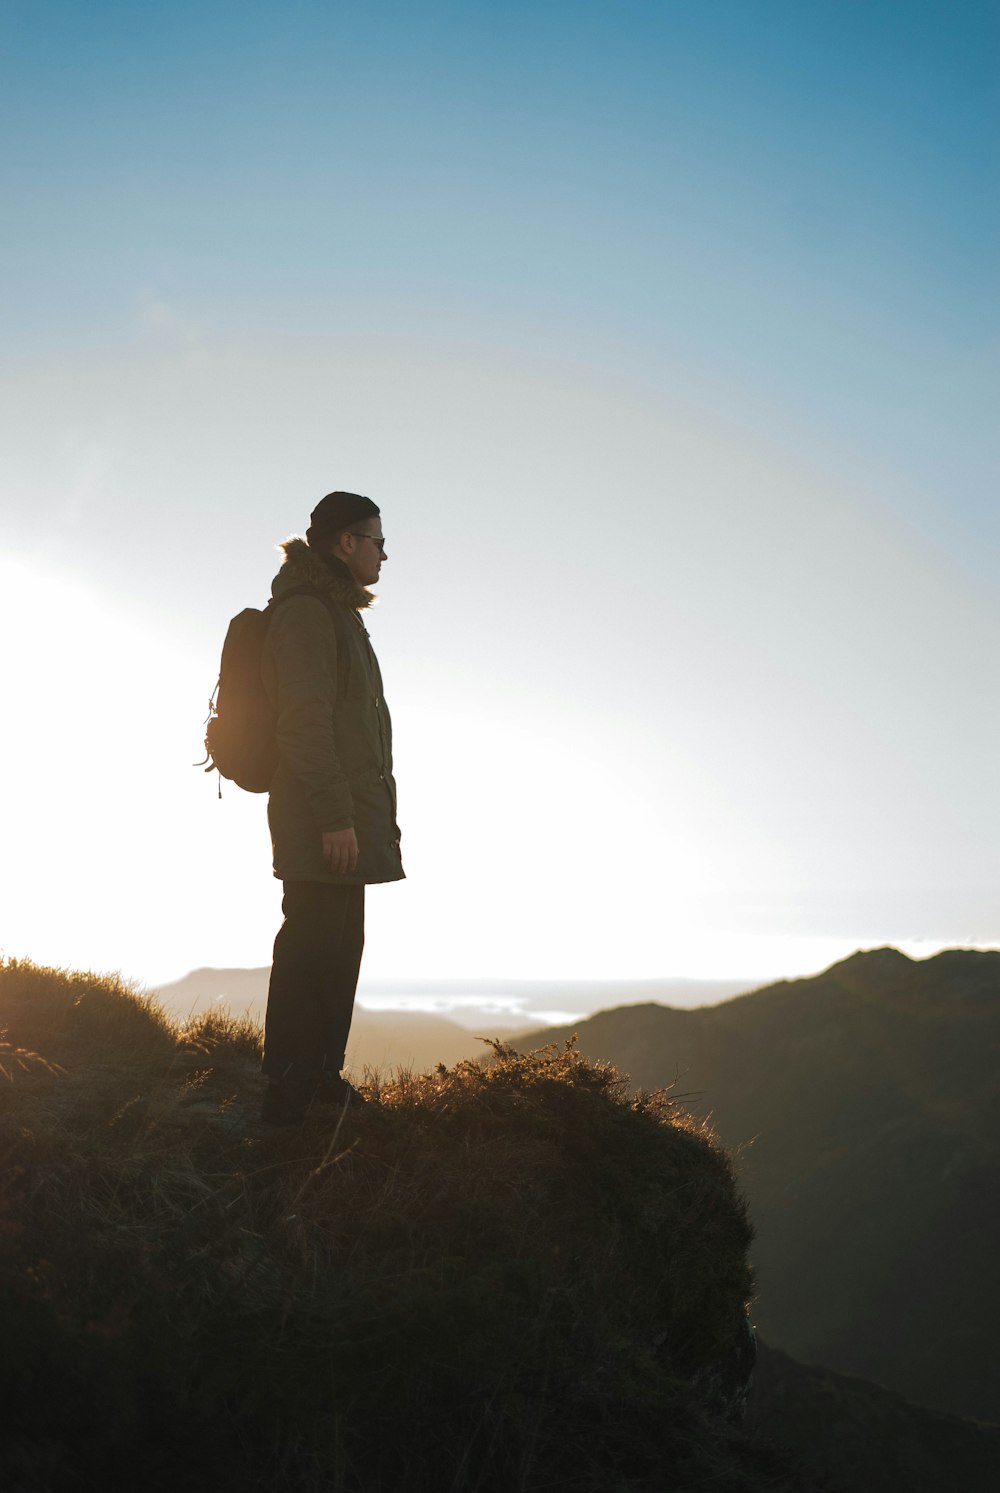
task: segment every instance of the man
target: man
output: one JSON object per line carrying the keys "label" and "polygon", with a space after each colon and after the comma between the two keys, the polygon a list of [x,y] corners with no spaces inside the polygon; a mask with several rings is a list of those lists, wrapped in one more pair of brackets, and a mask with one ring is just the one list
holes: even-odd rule
{"label": "man", "polygon": [[365,885],[403,879],[391,746],[391,722],[383,697],[379,666],[360,615],[375,600],[368,587],[377,582],[386,553],[379,509],[367,496],[338,491],[325,495],[313,512],[305,540],[293,537],[283,545],[284,561],[271,587],[274,601],[296,592],[272,608],[261,664],[264,687],[276,711],[279,764],[270,787],[268,814],[275,876],[283,881],[283,922],[275,940],[266,1019],[263,1068],[269,1082],[261,1117],[274,1124],[298,1124],[313,1101],[324,1098],[344,1103],[357,1095],[342,1075],[363,946]]}

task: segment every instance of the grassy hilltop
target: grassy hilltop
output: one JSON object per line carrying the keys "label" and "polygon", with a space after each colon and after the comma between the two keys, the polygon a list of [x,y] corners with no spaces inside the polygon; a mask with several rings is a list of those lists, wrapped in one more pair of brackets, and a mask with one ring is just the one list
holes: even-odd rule
{"label": "grassy hilltop", "polygon": [[211,1017],[182,1030],[119,982],[12,962],[0,968],[0,1157],[0,1315],[5,1333],[1,1394],[9,1433],[0,1451],[0,1481],[14,1493],[126,1488],[341,1490],[345,1493],[697,1490],[750,1493],[817,1486],[736,1427],[734,1406],[743,1372],[738,1353],[751,1281],[747,1258],[750,1230],[728,1157],[709,1130],[662,1093],[630,1099],[619,1075],[563,1046],[524,1056],[499,1046],[491,1062],[369,1080],[365,1109],[316,1112],[300,1131],[270,1133],[257,1123],[259,1034],[249,1024]]}

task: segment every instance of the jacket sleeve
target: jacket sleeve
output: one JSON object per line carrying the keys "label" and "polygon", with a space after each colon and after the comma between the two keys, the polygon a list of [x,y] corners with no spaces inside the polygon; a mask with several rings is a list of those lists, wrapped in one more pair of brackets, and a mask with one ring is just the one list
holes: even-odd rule
{"label": "jacket sleeve", "polygon": [[273,660],[275,680],[276,736],[281,762],[301,783],[320,830],[348,828],[354,824],[354,807],[348,782],[339,760],[333,726],[333,710],[337,693],[337,641],[335,627],[323,602],[312,596],[292,597],[274,611],[266,638]]}

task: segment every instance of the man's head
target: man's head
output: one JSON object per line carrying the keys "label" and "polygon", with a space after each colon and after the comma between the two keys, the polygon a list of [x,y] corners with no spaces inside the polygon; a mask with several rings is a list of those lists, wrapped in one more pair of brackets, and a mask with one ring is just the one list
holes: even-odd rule
{"label": "man's head", "polygon": [[377,582],[382,561],[386,559],[379,508],[368,498],[359,494],[337,491],[324,496],[313,511],[306,537],[310,546],[343,562],[360,585],[367,586]]}

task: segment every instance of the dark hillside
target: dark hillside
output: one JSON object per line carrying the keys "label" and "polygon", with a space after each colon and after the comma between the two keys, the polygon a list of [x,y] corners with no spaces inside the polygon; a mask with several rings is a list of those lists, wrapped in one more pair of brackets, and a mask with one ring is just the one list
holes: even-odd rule
{"label": "dark hillside", "polygon": [[[713,1007],[688,1012],[650,1005],[602,1013],[577,1026],[582,1052],[612,1062],[643,1086],[671,1084],[697,1115],[709,1115],[727,1147],[740,1148],[737,1164],[757,1228],[754,1258],[760,1290],[755,1315],[764,1337],[798,1358],[882,1383],[919,1402],[987,1420],[1000,1418],[1000,1301],[993,1287],[1000,1250],[1000,953],[954,950],[917,962],[890,948],[855,955],[814,978],[777,984]],[[552,1029],[545,1039],[561,1040],[570,1030]]]}
{"label": "dark hillside", "polygon": [[785,1354],[760,1342],[748,1417],[750,1424],[794,1450],[806,1466],[822,1470],[832,1493],[948,1493],[995,1493],[1000,1487],[1000,1428],[926,1409],[863,1380],[839,1375],[827,1369],[799,1364]]}
{"label": "dark hillside", "polygon": [[616,1072],[554,1047],[524,1058],[498,1045],[492,1062],[369,1081],[365,1108],[314,1111],[301,1130],[268,1132],[256,1123],[258,1035],[252,1027],[210,1017],[181,1032],[120,983],[13,963],[0,967],[0,1020],[7,1029],[0,1065],[0,1317],[5,1327],[0,1389],[7,1434],[0,1448],[0,1484],[21,1493],[117,1488],[365,1493],[528,1493],[560,1488],[585,1493],[808,1493],[823,1486],[735,1424],[745,1372],[748,1225],[726,1155],[708,1130],[663,1095],[630,1100]]}

